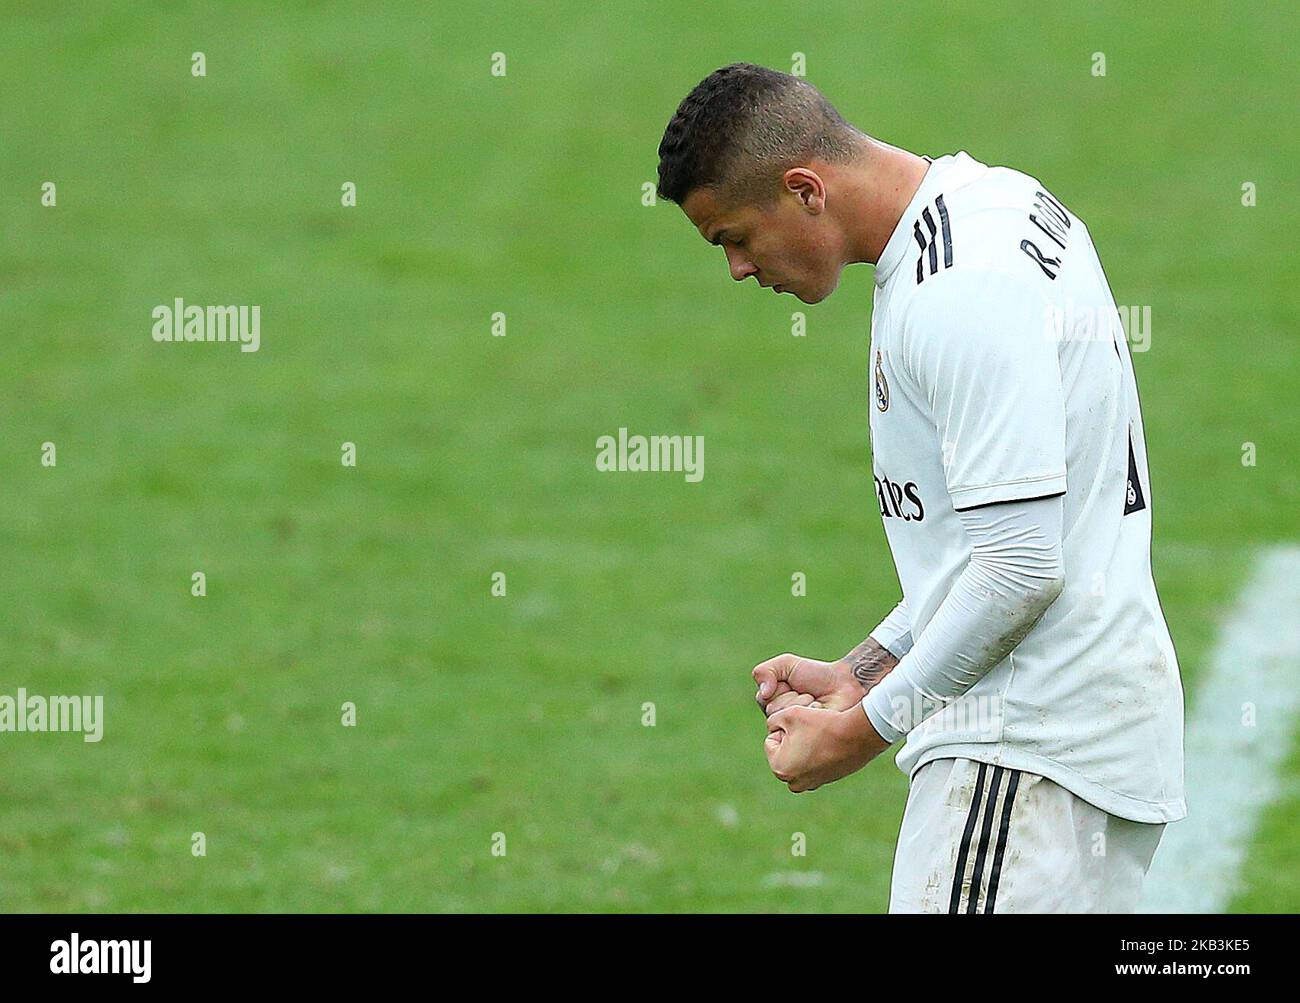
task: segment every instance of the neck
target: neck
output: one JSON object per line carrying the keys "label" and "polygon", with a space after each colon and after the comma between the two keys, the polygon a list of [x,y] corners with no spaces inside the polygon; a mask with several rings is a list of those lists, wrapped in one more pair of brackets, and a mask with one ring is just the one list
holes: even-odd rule
{"label": "neck", "polygon": [[842,224],[846,238],[847,264],[864,263],[876,264],[908,205],[918,189],[930,165],[923,158],[909,152],[872,139],[866,139],[862,155],[846,172],[848,185],[840,204],[844,213]]}

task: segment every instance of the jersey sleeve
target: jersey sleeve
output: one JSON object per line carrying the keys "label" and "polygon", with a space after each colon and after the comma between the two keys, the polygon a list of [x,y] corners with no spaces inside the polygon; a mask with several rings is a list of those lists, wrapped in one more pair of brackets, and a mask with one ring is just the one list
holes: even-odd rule
{"label": "jersey sleeve", "polygon": [[967,692],[1029,633],[1063,588],[1065,574],[1062,555],[1063,505],[1059,497],[1003,503],[958,516],[971,544],[972,557],[909,652],[864,698],[862,705],[877,732],[892,745],[920,723]]}
{"label": "jersey sleeve", "polygon": [[870,632],[869,637],[874,640],[897,658],[903,657],[913,646],[910,617],[904,597],[896,605],[881,623]]}
{"label": "jersey sleeve", "polygon": [[930,406],[943,458],[946,484],[954,508],[958,512],[990,504],[1056,496],[1066,492],[1065,411],[1056,332],[1048,300],[1026,279],[994,271],[953,272],[918,293],[906,315],[902,348],[905,369]]}

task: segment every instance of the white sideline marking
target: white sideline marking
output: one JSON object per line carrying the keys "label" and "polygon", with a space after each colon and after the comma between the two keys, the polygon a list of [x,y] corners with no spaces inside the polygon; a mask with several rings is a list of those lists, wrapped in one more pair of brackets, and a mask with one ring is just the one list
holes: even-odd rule
{"label": "white sideline marking", "polygon": [[[1185,768],[1189,817],[1167,827],[1145,884],[1142,912],[1222,913],[1237,890],[1238,872],[1260,815],[1280,793],[1279,771],[1289,754],[1300,697],[1300,547],[1280,546],[1263,553],[1223,629],[1197,691],[1185,735]],[[1244,703],[1255,704],[1256,726],[1242,726]]]}

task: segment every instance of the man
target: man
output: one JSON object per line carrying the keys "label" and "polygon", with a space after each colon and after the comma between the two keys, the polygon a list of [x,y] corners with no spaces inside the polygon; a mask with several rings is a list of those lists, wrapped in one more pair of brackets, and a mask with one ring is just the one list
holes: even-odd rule
{"label": "man", "polygon": [[707,241],[723,247],[731,275],[814,304],[831,295],[846,264],[875,264],[868,395],[875,490],[904,598],[857,648],[834,664],[781,654],[752,670],[769,727],[764,749],[774,774],[797,793],[842,778],[905,738],[896,763],[911,778],[891,885],[891,912],[1132,911],[1165,824],[1182,817],[1182,694],[1176,661],[1150,571],[1151,497],[1143,429],[1131,361],[1118,313],[1087,228],[1035,179],[958,154],[932,161],[874,140],[849,124],[807,82],[758,66],[736,63],[713,72],[682,101],[660,144],[659,195],[678,204]]}

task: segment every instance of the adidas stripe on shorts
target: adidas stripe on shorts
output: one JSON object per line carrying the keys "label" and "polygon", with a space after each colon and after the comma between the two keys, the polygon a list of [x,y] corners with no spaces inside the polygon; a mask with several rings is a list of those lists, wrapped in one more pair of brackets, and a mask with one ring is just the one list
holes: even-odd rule
{"label": "adidas stripe on shorts", "polygon": [[1140,823],[1107,814],[1043,776],[964,759],[937,759],[923,765],[912,778],[898,842],[891,886],[890,913],[1131,913],[1140,903],[1142,883],[1163,832],[1164,823]]}

